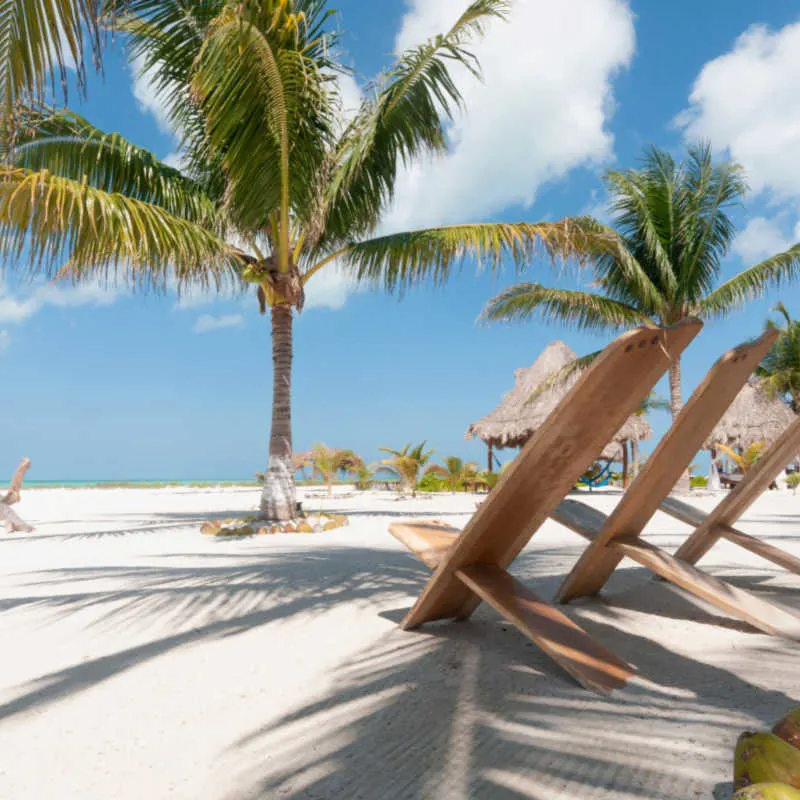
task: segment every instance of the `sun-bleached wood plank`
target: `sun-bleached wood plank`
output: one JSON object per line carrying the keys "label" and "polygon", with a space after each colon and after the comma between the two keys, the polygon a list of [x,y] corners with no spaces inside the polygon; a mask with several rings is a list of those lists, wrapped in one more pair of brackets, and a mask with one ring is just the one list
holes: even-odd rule
{"label": "sun-bleached wood plank", "polygon": [[[720,525],[714,530],[718,538],[723,538],[793,573],[800,574],[800,558],[786,552],[775,546],[728,525]],[[684,502],[669,498],[660,506],[662,511],[687,524],[698,527],[704,523],[707,518],[708,514]]]}
{"label": "sun-bleached wood plank", "polygon": [[461,531],[438,521],[420,521],[409,523],[394,523],[389,526],[389,532],[404,544],[431,569],[435,569],[454,543]]}
{"label": "sun-bleached wood plank", "polygon": [[593,595],[600,591],[620,562],[620,554],[606,546],[616,538],[636,536],[642,532],[718,422],[735,398],[750,375],[775,341],[777,331],[768,331],[756,340],[737,347],[722,356],[713,366],[680,413],[674,424],[661,441],[639,474],[608,518],[594,541],[581,556],[559,589],[556,597],[559,602],[568,602],[575,597]]}
{"label": "sun-bleached wood plank", "polygon": [[765,492],[784,468],[800,451],[800,418],[790,425],[782,435],[758,460],[742,479],[705,518],[690,537],[678,549],[676,556],[687,563],[696,564],[713,546],[724,533],[724,526],[733,526],[759,496]]}
{"label": "sun-bleached wood plank", "polygon": [[469,617],[481,599],[456,577],[457,570],[479,563],[507,568],[589,465],[662,376],[673,359],[677,359],[703,326],[698,320],[688,320],[671,328],[642,328],[626,333],[611,343],[583,374],[541,427],[534,434],[467,525],[436,571],[402,624],[408,630],[433,619]]}
{"label": "sun-bleached wood plank", "polygon": [[631,667],[602,645],[562,612],[545,601],[503,569],[491,565],[480,564],[457,570],[457,577],[517,628],[587,689],[604,694],[608,694],[624,685],[634,673]]}
{"label": "sun-bleached wood plank", "polygon": [[800,615],[790,610],[764,600],[754,594],[719,580],[691,565],[685,563],[643,540],[634,538],[615,540],[612,546],[618,549],[622,555],[626,556],[697,597],[765,632],[800,641]]}

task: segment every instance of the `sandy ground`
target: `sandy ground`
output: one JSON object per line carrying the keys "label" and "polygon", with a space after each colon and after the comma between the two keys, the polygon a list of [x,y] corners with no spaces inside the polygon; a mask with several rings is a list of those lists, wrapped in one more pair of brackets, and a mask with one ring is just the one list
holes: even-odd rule
{"label": "sandy ground", "polygon": [[[628,561],[614,577],[604,598],[569,606],[569,614],[639,670],[641,678],[609,700],[586,693],[515,630],[484,605],[468,623],[438,623],[410,634],[395,625],[423,586],[428,571],[386,533],[391,520],[427,515],[461,526],[475,507],[473,496],[446,496],[399,502],[378,493],[305,503],[351,514],[352,527],[324,534],[216,540],[197,533],[202,518],[244,513],[256,506],[256,492],[247,490],[34,490],[24,495],[19,511],[38,527],[34,534],[0,534],[0,795],[3,800],[185,799],[246,800],[257,798],[590,798],[729,798],[732,748],[740,730],[765,727],[800,699],[800,647],[693,604]],[[800,579],[723,543],[705,561],[714,574],[800,610]],[[512,571],[549,597],[582,548],[582,540],[551,521],[537,534]],[[800,499],[785,491],[766,494],[740,525],[800,555]],[[662,547],[675,548],[688,529],[660,515],[648,527],[647,538]],[[618,496],[595,493],[590,502],[608,511]],[[696,502],[708,510],[717,500],[705,496]]]}

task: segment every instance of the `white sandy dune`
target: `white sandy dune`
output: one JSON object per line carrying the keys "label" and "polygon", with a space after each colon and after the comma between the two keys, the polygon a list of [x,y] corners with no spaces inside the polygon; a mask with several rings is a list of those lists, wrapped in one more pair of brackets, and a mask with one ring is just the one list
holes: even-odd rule
{"label": "white sandy dune", "polygon": [[[0,534],[0,799],[5,800],[254,800],[258,798],[533,798],[540,800],[607,798],[674,800],[730,796],[732,749],[740,730],[765,727],[800,699],[800,645],[766,635],[685,599],[628,561],[614,577],[604,598],[570,606],[567,613],[639,670],[640,678],[608,700],[586,692],[485,605],[468,623],[437,623],[412,634],[400,631],[396,624],[422,587],[428,571],[386,533],[390,520],[424,515],[461,526],[475,508],[474,496],[447,496],[398,502],[388,495],[369,494],[322,501],[326,508],[351,514],[352,527],[324,534],[216,540],[197,533],[202,518],[245,513],[257,504],[255,490],[34,490],[24,494],[20,512],[38,527],[34,534]],[[800,610],[800,578],[723,543],[703,562],[714,574]],[[551,521],[537,534],[512,571],[550,597],[582,548],[583,541]],[[800,555],[800,498],[784,491],[766,494],[740,525]],[[688,530],[659,514],[645,538],[674,549]],[[589,501],[608,511],[618,497],[597,493]],[[716,500],[707,496],[696,503],[708,509]]]}

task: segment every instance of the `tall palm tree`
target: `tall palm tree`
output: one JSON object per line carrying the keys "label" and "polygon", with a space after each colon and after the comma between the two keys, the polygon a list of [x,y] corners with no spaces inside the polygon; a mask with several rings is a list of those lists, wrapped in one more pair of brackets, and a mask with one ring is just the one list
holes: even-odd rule
{"label": "tall palm tree", "polygon": [[242,282],[254,286],[261,312],[270,311],[272,324],[273,402],[268,467],[261,500],[262,518],[288,520],[296,514],[292,457],[291,394],[294,316],[302,310],[306,287],[318,272],[341,264],[357,280],[397,291],[423,280],[442,281],[470,257],[498,266],[507,258],[524,265],[541,247],[553,256],[571,246],[569,226],[549,224],[466,224],[376,236],[401,168],[422,155],[447,149],[446,120],[462,104],[450,67],[479,68],[467,46],[490,19],[505,17],[507,0],[474,0],[449,31],[401,54],[394,65],[366,87],[363,102],[349,123],[343,116],[336,39],[325,0],[247,0],[233,5],[220,0],[127,0],[123,16],[112,6],[115,27],[128,35],[131,56],[143,63],[183,144],[186,168],[178,173],[117,134],[105,134],[74,113],[44,109],[32,110],[0,176],[0,255],[12,261],[29,245],[34,269],[52,274],[67,260],[62,273],[75,280],[111,275],[143,288],[196,284],[214,287]]}
{"label": "tall palm tree", "polygon": [[800,321],[793,320],[783,303],[778,303],[774,310],[780,314],[783,319],[782,323],[768,320],[767,329],[778,329],[779,335],[756,371],[761,386],[771,397],[779,397],[785,401],[794,412],[800,414]]}
{"label": "tall palm tree", "polygon": [[[672,325],[690,316],[706,319],[721,317],[800,272],[800,244],[763,261],[720,283],[722,264],[735,236],[735,226],[727,212],[745,196],[746,188],[742,168],[734,162],[714,162],[709,144],[691,146],[685,159],[677,163],[669,153],[654,147],[646,151],[641,168],[607,172],[605,181],[616,226],[606,226],[589,217],[571,220],[579,235],[572,237],[590,263],[593,280],[589,289],[563,289],[522,282],[491,300],[483,314],[492,321],[526,320],[536,315],[590,330],[617,332],[641,324]],[[670,407],[674,419],[682,407],[680,360],[670,364]]]}
{"label": "tall palm tree", "polygon": [[402,482],[404,489],[412,495],[416,497],[416,489],[419,478],[420,472],[428,462],[435,450],[424,450],[428,441],[424,441],[414,447],[409,443],[399,450],[383,447],[377,448],[382,452],[390,454],[393,458],[385,459],[380,462],[382,469],[398,477]]}
{"label": "tall palm tree", "polygon": [[477,476],[477,468],[478,466],[476,462],[469,462],[465,463],[461,458],[454,456],[448,456],[443,459],[441,464],[432,465],[426,470],[426,474],[432,474],[443,479],[448,488],[451,492],[455,492],[459,484],[466,480],[475,479]]}

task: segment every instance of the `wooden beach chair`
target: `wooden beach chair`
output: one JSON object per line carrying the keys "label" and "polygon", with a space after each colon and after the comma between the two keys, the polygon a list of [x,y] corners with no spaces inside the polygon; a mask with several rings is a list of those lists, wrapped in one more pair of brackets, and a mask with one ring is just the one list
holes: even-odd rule
{"label": "wooden beach chair", "polygon": [[549,517],[598,454],[656,384],[674,358],[678,358],[702,327],[698,320],[688,320],[671,328],[641,328],[623,335],[610,344],[580,378],[540,428],[534,434],[463,531],[430,522],[393,524],[389,530],[436,571],[401,624],[404,629],[414,629],[429,621],[449,618],[466,619],[484,599],[562,666],[583,686],[604,693],[624,685],[632,673],[631,668],[590,636],[561,611],[548,604],[506,571],[543,522]]}
{"label": "wooden beach chair", "polygon": [[689,564],[695,564],[722,538],[764,558],[796,574],[800,574],[800,559],[768,543],[762,541],[735,528],[735,524],[763,492],[767,490],[790,461],[800,453],[800,418],[787,428],[782,435],[758,460],[729,494],[708,514],[687,503],[668,497],[661,505],[661,510],[679,520],[694,527],[695,531],[676,552],[676,557]]}
{"label": "wooden beach chair", "polygon": [[[557,592],[557,600],[563,602],[599,592],[624,557],[628,557],[689,593],[765,632],[800,640],[800,616],[702,572],[678,554],[673,556],[641,539],[640,535],[659,507],[675,512],[686,505],[666,498],[679,478],[774,340],[776,332],[770,331],[756,341],[729,352],[716,363],[681,412],[675,422],[612,513],[607,515],[575,500],[565,500],[553,513],[553,518],[588,539],[590,544]],[[733,494],[750,502],[773,480],[772,462],[787,463],[796,450],[800,428],[795,428],[794,437],[784,437],[783,448],[775,447],[764,465],[733,491],[722,512],[709,515],[711,525],[694,510],[690,513],[698,523],[695,553],[700,553],[713,537],[730,535],[727,528],[719,531],[719,524],[736,517],[740,505]],[[745,536],[736,532],[736,539]]]}

